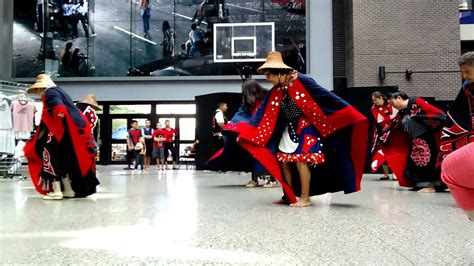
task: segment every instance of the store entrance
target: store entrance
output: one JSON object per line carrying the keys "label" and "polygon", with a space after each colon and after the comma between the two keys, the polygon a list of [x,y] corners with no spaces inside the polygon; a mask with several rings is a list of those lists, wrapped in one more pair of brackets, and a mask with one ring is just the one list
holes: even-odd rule
{"label": "store entrance", "polygon": [[111,119],[110,149],[109,153],[110,159],[110,163],[126,163],[127,145],[126,141],[128,133],[132,120],[138,121],[138,125],[139,129],[145,128],[145,124],[147,119],[152,119],[148,116],[139,115],[122,115],[120,116],[112,116]]}
{"label": "store entrance", "polygon": [[103,112],[98,115],[100,120],[100,135],[101,141],[99,162],[104,165],[113,164],[127,164],[127,145],[126,141],[132,120],[137,120],[139,129],[145,128],[146,119],[150,119],[152,128],[156,128],[157,122],[160,122],[163,128],[165,127],[165,121],[169,119],[171,127],[177,129],[178,135],[175,140],[175,147],[179,157],[183,154],[186,147],[192,145],[195,139],[195,130],[196,126],[195,117],[195,106],[194,102],[174,103],[160,103],[154,102],[143,104],[130,104],[124,105],[119,103],[109,102],[102,102]]}

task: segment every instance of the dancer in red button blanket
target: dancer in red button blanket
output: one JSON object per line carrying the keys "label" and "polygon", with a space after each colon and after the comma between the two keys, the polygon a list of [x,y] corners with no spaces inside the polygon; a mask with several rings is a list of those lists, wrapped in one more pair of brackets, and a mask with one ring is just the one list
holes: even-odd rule
{"label": "dancer in red button blanket", "polygon": [[236,142],[239,132],[234,130],[239,128],[239,123],[247,124],[251,118],[255,113],[268,92],[255,79],[246,79],[242,85],[242,104],[230,121],[224,127],[222,132],[224,143],[224,147],[220,150],[207,162],[207,166],[217,170],[226,171],[251,172],[251,179],[247,182],[246,187],[251,188],[258,187],[259,183],[258,178],[265,179],[264,188],[272,188],[277,186],[276,180],[270,176],[259,162]]}
{"label": "dancer in red button blanket", "polygon": [[36,79],[36,83],[28,89],[28,93],[38,93],[43,99],[43,110],[40,124],[33,139],[26,144],[24,150],[27,158],[31,178],[38,192],[45,195],[44,200],[57,200],[74,197],[85,197],[96,192],[96,187],[99,183],[95,175],[95,145],[89,122],[74,104],[69,96],[60,88],[55,85],[48,76],[41,74]]}
{"label": "dancer in red button blanket", "polygon": [[270,52],[264,65],[257,70],[265,74],[267,78],[274,86],[264,99],[261,105],[248,123],[239,123],[235,131],[239,132],[238,143],[249,152],[264,166],[266,170],[282,184],[284,194],[283,198],[274,202],[278,204],[289,204],[293,207],[303,207],[311,205],[310,196],[339,191],[350,193],[360,190],[360,184],[365,162],[368,139],[368,123],[367,119],[346,102],[334,94],[321,87],[312,79],[304,74],[298,73],[284,63],[279,52]]}

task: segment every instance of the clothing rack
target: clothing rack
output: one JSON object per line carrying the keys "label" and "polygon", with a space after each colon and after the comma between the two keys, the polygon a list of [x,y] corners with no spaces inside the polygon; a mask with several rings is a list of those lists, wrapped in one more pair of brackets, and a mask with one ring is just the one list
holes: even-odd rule
{"label": "clothing rack", "polygon": [[11,94],[26,93],[27,89],[29,85],[27,84],[20,83],[8,81],[0,80],[0,90],[5,93],[5,92]]}
{"label": "clothing rack", "polygon": [[[23,157],[22,147],[20,145],[25,144],[21,140],[17,142],[17,146],[15,149],[15,153],[10,153],[0,152],[0,177],[8,178],[12,178],[17,176],[22,179],[27,177],[23,177],[21,173],[26,169],[26,165],[21,164],[27,160]],[[3,95],[7,100],[11,100],[18,96],[22,95],[26,97],[27,89],[29,85],[27,84],[20,83],[8,81],[0,80],[0,95]]]}

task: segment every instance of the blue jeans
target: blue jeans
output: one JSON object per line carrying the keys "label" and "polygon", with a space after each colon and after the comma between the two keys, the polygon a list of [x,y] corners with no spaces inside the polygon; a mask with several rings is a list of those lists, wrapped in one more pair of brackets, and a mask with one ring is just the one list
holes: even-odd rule
{"label": "blue jeans", "polygon": [[138,169],[138,166],[140,166],[142,171],[144,168],[144,155],[142,154],[137,154],[135,160],[135,169]]}
{"label": "blue jeans", "polygon": [[143,25],[144,33],[148,33],[148,32],[150,28],[149,24],[150,16],[150,9],[148,8],[143,11],[142,16]]}

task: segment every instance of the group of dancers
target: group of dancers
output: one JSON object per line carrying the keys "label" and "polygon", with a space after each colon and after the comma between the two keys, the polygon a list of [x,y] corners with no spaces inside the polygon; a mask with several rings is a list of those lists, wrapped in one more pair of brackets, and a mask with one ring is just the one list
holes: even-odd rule
{"label": "group of dancers", "polygon": [[[297,72],[285,64],[279,52],[270,52],[265,63],[258,69],[274,87],[269,91],[264,91],[255,80],[247,80],[244,84],[243,103],[236,115],[224,128],[224,147],[208,161],[208,166],[225,171],[236,169],[268,174],[279,182],[283,190],[283,197],[273,202],[277,204],[287,204],[292,207],[305,207],[311,205],[310,196],[343,191],[347,193],[359,192],[367,155],[369,139],[369,120],[343,99],[322,87],[307,75]],[[391,168],[400,185],[421,192],[432,192],[450,189],[454,197],[470,218],[474,218],[474,130],[474,52],[463,54],[459,63],[465,83],[458,96],[446,114],[420,97],[410,97],[400,90],[387,97],[377,91],[372,96],[373,106],[372,110],[376,125],[372,148],[373,158],[371,166],[374,171],[384,164]],[[98,181],[95,175],[95,147],[90,125],[84,113],[80,112],[66,93],[45,76],[40,75],[29,91],[42,95],[44,106],[41,123],[34,137],[25,148],[33,181],[38,191],[50,198],[68,196],[83,197],[94,193]],[[62,153],[63,149],[74,153]]]}
{"label": "group of dancers", "polygon": [[470,219],[474,220],[474,104],[474,51],[462,55],[458,61],[464,83],[456,98],[446,113],[418,97],[408,97],[405,92],[399,91],[391,94],[389,100],[379,92],[373,93],[372,98],[374,104],[372,111],[376,124],[373,151],[372,171],[377,170],[380,165],[385,163],[391,167],[401,186],[409,187],[418,192],[427,193],[442,191],[449,188],[458,205],[464,210]]}
{"label": "group of dancers", "polygon": [[[310,196],[339,191],[350,193],[360,190],[360,183],[365,163],[369,128],[369,120],[341,98],[320,86],[311,78],[294,70],[283,62],[280,52],[270,52],[264,65],[258,69],[274,86],[269,92],[261,93],[257,81],[247,80],[243,86],[243,103],[236,115],[224,128],[225,146],[209,160],[208,165],[221,170],[234,170],[265,171],[278,180],[282,186],[284,196],[273,203],[287,204],[293,207],[311,206]],[[388,179],[388,168],[391,168],[400,185],[422,193],[443,191],[449,188],[459,205],[473,218],[474,206],[474,163],[473,158],[474,142],[474,51],[460,56],[459,65],[465,82],[458,96],[446,113],[419,97],[409,97],[404,91],[398,91],[386,96],[379,92],[372,93],[372,113],[375,126],[372,147],[372,158],[371,167],[374,172],[384,164],[384,179]],[[249,84],[253,84],[254,90],[248,90]],[[249,99],[250,91],[256,92]]]}

